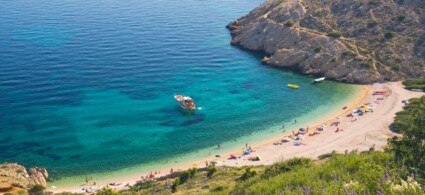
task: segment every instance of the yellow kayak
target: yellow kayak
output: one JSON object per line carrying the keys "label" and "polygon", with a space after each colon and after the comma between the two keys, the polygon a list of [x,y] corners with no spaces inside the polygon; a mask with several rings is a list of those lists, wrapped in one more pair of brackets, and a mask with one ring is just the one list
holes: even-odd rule
{"label": "yellow kayak", "polygon": [[298,85],[292,84],[288,84],[287,86],[291,88],[297,89],[300,87]]}

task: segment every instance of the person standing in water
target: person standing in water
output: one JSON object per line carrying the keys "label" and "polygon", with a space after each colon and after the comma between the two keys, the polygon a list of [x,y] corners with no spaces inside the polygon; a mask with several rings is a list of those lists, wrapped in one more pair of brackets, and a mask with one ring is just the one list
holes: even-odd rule
{"label": "person standing in water", "polygon": [[218,149],[220,149],[220,144],[218,144]]}

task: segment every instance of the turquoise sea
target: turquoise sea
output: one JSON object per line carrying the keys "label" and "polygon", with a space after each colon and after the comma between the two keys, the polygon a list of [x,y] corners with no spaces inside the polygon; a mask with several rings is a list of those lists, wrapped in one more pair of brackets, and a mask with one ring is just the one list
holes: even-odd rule
{"label": "turquoise sea", "polygon": [[[59,181],[81,176],[101,174],[122,170],[129,167],[146,167],[161,162],[175,162],[183,155],[192,154],[196,157],[197,151],[212,150],[214,154],[221,152],[214,149],[218,144],[256,139],[250,135],[260,135],[271,130],[278,132],[283,124],[287,126],[297,119],[320,116],[326,110],[340,104],[355,93],[355,86],[327,81],[317,85],[310,85],[312,79],[292,72],[261,65],[261,55],[241,50],[229,44],[231,38],[225,26],[262,3],[262,0],[183,0],[179,1],[161,0],[156,1],[140,0],[117,1],[111,0],[88,1],[76,0],[52,1],[48,0],[8,0],[1,3],[0,12],[0,162],[18,162],[27,166],[42,166],[48,169],[52,179]],[[173,98],[174,94],[190,95],[201,109],[192,114],[188,114],[180,110]],[[301,85],[297,91],[286,87],[289,82]]]}

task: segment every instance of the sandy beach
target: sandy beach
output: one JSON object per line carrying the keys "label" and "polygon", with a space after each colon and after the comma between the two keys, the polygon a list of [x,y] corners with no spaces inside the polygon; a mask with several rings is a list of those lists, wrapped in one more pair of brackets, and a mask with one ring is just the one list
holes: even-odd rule
{"label": "sandy beach", "polygon": [[[248,155],[242,155],[245,146],[241,146],[241,149],[232,153],[222,154],[220,158],[213,157],[201,159],[195,162],[202,162],[196,165],[200,168],[205,166],[205,161],[211,162],[216,161],[218,166],[231,166],[260,165],[268,165],[283,160],[289,159],[295,157],[306,157],[316,159],[319,155],[335,151],[342,153],[347,150],[367,150],[374,146],[378,150],[382,150],[387,143],[387,139],[396,135],[389,130],[389,126],[393,121],[396,113],[402,110],[404,104],[402,100],[421,96],[425,93],[405,90],[400,82],[390,82],[390,83],[367,85],[362,87],[362,91],[358,98],[353,102],[347,105],[346,109],[340,108],[342,112],[330,118],[324,118],[319,124],[300,124],[299,128],[308,128],[309,132],[304,135],[300,141],[301,145],[295,146],[293,141],[281,143],[282,137],[293,134],[291,130],[272,140],[264,140],[263,144],[250,146],[256,151]],[[129,184],[131,185],[139,181],[141,176],[145,176],[150,173],[134,173],[134,175],[121,178],[112,178],[107,181],[96,181],[96,186],[90,186],[94,181],[90,181],[87,185],[82,184],[77,186],[62,188],[55,188],[49,187],[48,191],[59,192],[67,191],[70,192],[84,192],[81,188],[89,188],[98,189],[113,182],[121,185],[109,186],[118,190],[126,188],[124,185]],[[354,109],[367,103],[373,108],[373,112],[368,112],[361,116],[346,117]],[[193,167],[193,163],[178,167],[173,167],[174,171],[184,170]],[[167,168],[166,170],[161,170],[154,176],[159,177],[169,173],[171,169]],[[307,135],[313,132],[324,124],[325,126],[324,130],[313,136]],[[256,155],[262,156],[260,161],[251,161],[247,159]],[[376,91],[388,91],[387,95],[372,95]],[[230,154],[235,154],[242,157],[234,159],[228,159]],[[331,124],[336,122],[340,123],[336,126]],[[337,128],[341,131],[336,132]],[[293,130],[297,132],[298,128]]]}

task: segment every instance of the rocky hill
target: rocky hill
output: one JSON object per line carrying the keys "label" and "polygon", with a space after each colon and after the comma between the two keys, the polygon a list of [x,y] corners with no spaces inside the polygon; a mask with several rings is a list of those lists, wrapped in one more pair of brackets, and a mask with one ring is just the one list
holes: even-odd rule
{"label": "rocky hill", "polygon": [[246,49],[266,52],[268,56],[264,58],[264,62],[276,66],[293,68],[307,74],[312,74],[329,77],[339,81],[359,83],[368,83],[386,80],[398,80],[408,78],[425,77],[425,4],[423,0],[286,0],[267,0],[266,2],[238,20],[227,25],[233,37],[231,43]]}
{"label": "rocky hill", "polygon": [[5,163],[0,165],[0,194],[8,192],[15,192],[21,190],[26,190],[33,186],[37,184],[46,187],[46,181],[48,177],[48,172],[43,168],[34,167],[36,168],[30,168],[28,173],[25,167],[21,165],[14,163]]}

